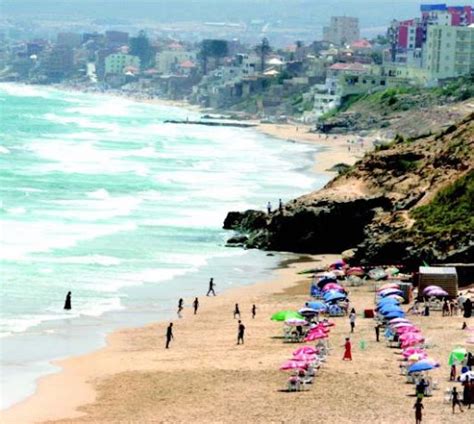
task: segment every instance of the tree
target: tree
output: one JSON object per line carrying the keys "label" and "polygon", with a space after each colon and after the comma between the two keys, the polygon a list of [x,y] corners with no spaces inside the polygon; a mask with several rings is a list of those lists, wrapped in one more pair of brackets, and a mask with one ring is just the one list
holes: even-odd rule
{"label": "tree", "polygon": [[208,58],[214,58],[219,65],[220,59],[228,55],[228,44],[226,40],[212,39],[206,39],[202,41],[199,56],[202,62],[203,66],[203,72],[205,76],[207,73]]}
{"label": "tree", "polygon": [[152,61],[154,52],[145,31],[141,30],[137,37],[131,37],[129,41],[130,53],[132,55],[140,57],[140,64],[142,69],[149,67]]}
{"label": "tree", "polygon": [[267,38],[263,38],[260,44],[256,46],[256,53],[259,55],[260,59],[260,68],[262,73],[263,73],[265,66],[266,56],[271,52],[271,48],[269,42]]}

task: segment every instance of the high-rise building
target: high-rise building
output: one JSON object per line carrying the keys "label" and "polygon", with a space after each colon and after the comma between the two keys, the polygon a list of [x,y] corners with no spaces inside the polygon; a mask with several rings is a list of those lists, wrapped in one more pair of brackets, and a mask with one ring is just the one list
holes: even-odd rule
{"label": "high-rise building", "polygon": [[474,72],[474,26],[457,26],[431,25],[428,29],[427,41],[424,47],[424,56],[425,68],[428,72],[431,80],[437,80],[462,76]]}
{"label": "high-rise building", "polygon": [[66,46],[72,48],[74,48],[79,47],[82,43],[82,35],[78,33],[68,32],[62,32],[57,34],[57,44],[59,45]]}
{"label": "high-rise building", "polygon": [[126,32],[118,31],[114,31],[110,30],[112,31],[106,31],[105,33],[106,43],[108,47],[120,47],[128,44],[129,40],[129,34]]}
{"label": "high-rise building", "polygon": [[55,81],[60,80],[68,76],[73,71],[74,67],[74,62],[73,49],[67,46],[61,45],[57,45],[52,49],[46,57],[43,66],[46,76],[50,79]]}
{"label": "high-rise building", "polygon": [[330,24],[329,26],[323,28],[323,37],[324,41],[325,41],[339,45],[349,44],[355,41],[360,39],[359,19],[354,17],[339,16],[337,17],[331,17]]}

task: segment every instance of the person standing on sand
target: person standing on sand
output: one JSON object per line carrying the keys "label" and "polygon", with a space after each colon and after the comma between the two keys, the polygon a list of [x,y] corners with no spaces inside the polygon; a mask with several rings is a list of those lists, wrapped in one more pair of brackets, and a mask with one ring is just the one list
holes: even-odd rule
{"label": "person standing on sand", "polygon": [[193,302],[194,314],[195,316],[197,313],[197,312],[199,305],[199,301],[197,297],[196,296]]}
{"label": "person standing on sand", "polygon": [[415,414],[416,424],[421,424],[422,420],[422,411],[424,408],[423,403],[422,405],[422,400],[418,398],[414,406],[415,412]]}
{"label": "person standing on sand", "polygon": [[238,304],[236,302],[233,314],[234,320],[238,314],[240,320],[241,317],[240,310],[240,309]]}
{"label": "person standing on sand", "polygon": [[215,297],[216,295],[214,288],[215,286],[214,279],[212,278],[210,278],[209,284],[209,288],[207,293],[206,296],[208,296],[212,293]]}
{"label": "person standing on sand", "polygon": [[380,324],[376,324],[375,328],[376,342],[379,342],[380,328]]}
{"label": "person standing on sand", "polygon": [[174,337],[172,329],[173,325],[171,322],[167,328],[166,335],[166,344],[165,348],[168,349],[170,344],[171,340],[174,340]]}
{"label": "person standing on sand", "polygon": [[237,345],[242,344],[244,344],[244,337],[245,327],[242,323],[240,319],[238,322],[238,330]]}
{"label": "person standing on sand", "polygon": [[183,317],[182,316],[181,313],[183,309],[183,300],[181,297],[178,302],[178,308],[177,313],[179,318]]}
{"label": "person standing on sand", "polygon": [[256,305],[254,304],[253,303],[251,311],[252,317],[252,319],[254,319],[256,315]]}
{"label": "person standing on sand", "polygon": [[344,353],[343,360],[348,360],[352,361],[351,348],[350,338],[348,337],[346,337],[344,346],[345,350]]}
{"label": "person standing on sand", "polygon": [[460,400],[459,399],[459,394],[457,391],[456,387],[453,387],[452,392],[452,412],[454,415],[455,411],[455,407],[456,405],[459,406],[460,411],[463,412],[463,411]]}
{"label": "person standing on sand", "polygon": [[66,296],[64,306],[64,310],[70,310],[72,309],[71,300],[71,291],[69,291]]}
{"label": "person standing on sand", "polygon": [[355,328],[356,314],[355,310],[353,307],[349,315],[350,325],[351,329],[351,333],[353,333]]}

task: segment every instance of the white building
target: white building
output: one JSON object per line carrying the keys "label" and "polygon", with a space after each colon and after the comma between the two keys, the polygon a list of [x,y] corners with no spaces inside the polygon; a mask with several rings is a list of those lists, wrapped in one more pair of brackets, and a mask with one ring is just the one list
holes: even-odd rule
{"label": "white building", "polygon": [[467,27],[437,25],[428,27],[427,41],[424,47],[424,63],[431,80],[436,80],[457,77],[467,75],[474,71],[474,27],[471,26]]}

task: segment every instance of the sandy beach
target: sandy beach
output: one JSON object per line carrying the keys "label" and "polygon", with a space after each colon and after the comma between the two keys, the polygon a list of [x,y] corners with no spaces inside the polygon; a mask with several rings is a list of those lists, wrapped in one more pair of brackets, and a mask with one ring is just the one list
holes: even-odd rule
{"label": "sandy beach", "polygon": [[[331,355],[309,391],[294,393],[283,392],[287,376],[277,369],[298,345],[282,342],[282,324],[270,321],[271,313],[281,309],[298,309],[308,299],[309,277],[296,274],[301,270],[333,261],[334,257],[322,256],[294,263],[277,271],[273,281],[228,291],[215,297],[202,297],[200,309],[195,317],[190,308],[191,299],[187,299],[183,318],[175,321],[175,337],[170,350],[164,349],[164,336],[167,323],[158,323],[137,329],[125,329],[109,336],[107,347],[91,354],[59,362],[64,372],[42,379],[35,396],[1,414],[0,421],[8,423],[119,423],[198,422],[202,423],[251,422],[299,422],[328,421],[342,423],[407,423],[413,420],[414,389],[399,372],[400,350],[388,348],[384,342],[375,343],[373,320],[361,318],[361,311],[373,305],[373,284],[351,289],[350,297],[358,315],[353,342],[353,362],[342,362],[343,343],[350,330],[347,317],[335,318],[336,326],[330,337]],[[446,366],[449,350],[464,343],[466,336],[461,330],[462,316],[442,318],[440,311],[427,318],[413,318],[433,346],[429,353],[443,365],[432,373],[441,388],[425,400],[424,423],[472,422],[474,410],[452,416],[450,406],[443,402],[445,390],[453,385],[447,381],[450,367]],[[240,303],[243,321],[247,329],[245,346],[236,346],[236,320],[232,317],[233,304]],[[258,307],[256,320],[251,318],[250,308],[255,303]],[[366,348],[360,349],[360,341],[365,341]]]}

